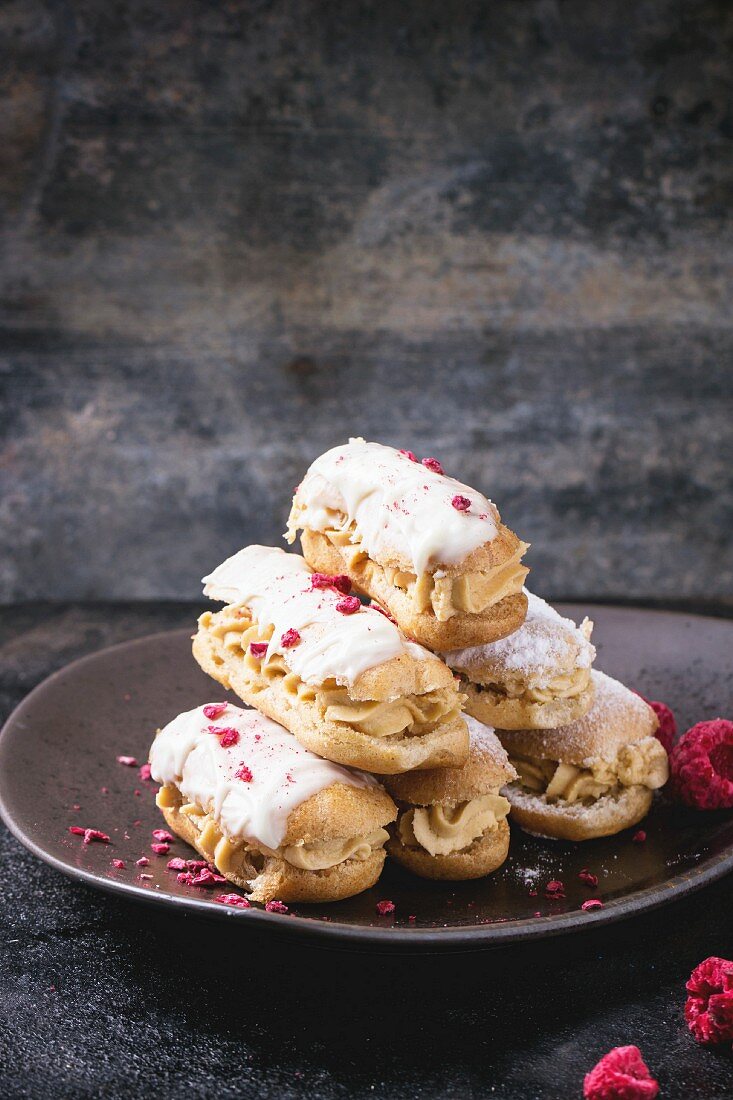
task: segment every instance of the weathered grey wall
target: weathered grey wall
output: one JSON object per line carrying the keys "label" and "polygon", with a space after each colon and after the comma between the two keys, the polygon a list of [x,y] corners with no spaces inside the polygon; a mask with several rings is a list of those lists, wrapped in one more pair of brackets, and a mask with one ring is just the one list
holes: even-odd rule
{"label": "weathered grey wall", "polygon": [[282,531],[291,488],[315,453],[355,432],[441,457],[447,468],[493,495],[508,522],[531,542],[537,590],[565,595],[726,595],[732,590],[730,180],[733,115],[729,95],[733,9],[729,3],[600,2],[226,3],[14,0],[1,6],[0,194],[6,229],[0,276],[3,406],[0,597],[195,597],[201,573],[247,540],[275,540]]}

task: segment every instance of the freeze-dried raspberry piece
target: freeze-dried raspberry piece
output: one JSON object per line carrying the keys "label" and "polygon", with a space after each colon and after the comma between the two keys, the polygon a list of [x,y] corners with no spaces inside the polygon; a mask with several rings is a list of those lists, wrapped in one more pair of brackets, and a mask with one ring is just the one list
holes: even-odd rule
{"label": "freeze-dried raspberry piece", "polygon": [[203,708],[203,712],[206,717],[211,720],[214,721],[220,717],[227,708],[228,704],[224,702],[206,704]]}
{"label": "freeze-dried raspberry piece", "polygon": [[638,1048],[633,1045],[614,1048],[602,1058],[590,1072],[585,1075],[583,1093],[585,1100],[652,1100],[658,1095],[659,1089],[658,1083],[651,1076]]}
{"label": "freeze-dried raspberry piece", "polygon": [[111,843],[110,837],[106,834],[97,829],[84,828],[77,826],[70,826],[68,831],[73,834],[84,836],[83,844],[87,845],[95,841],[107,844]]}
{"label": "freeze-dried raspberry piece", "polygon": [[349,595],[338,601],[336,605],[336,610],[345,615],[350,615],[359,611],[361,607],[361,602],[357,596]]}
{"label": "freeze-dried raspberry piece", "polygon": [[240,908],[250,908],[251,906],[250,902],[244,897],[236,893],[220,894],[214,899],[216,902],[233,907]]}
{"label": "freeze-dried raspberry piece", "polygon": [[225,877],[206,867],[200,870],[194,877],[192,881],[192,885],[210,887],[227,881]]}
{"label": "freeze-dried raspberry piece", "polygon": [[117,757],[117,762],[122,765],[132,767],[138,767],[138,762],[136,758],[132,756],[121,755]]}
{"label": "freeze-dried raspberry piece", "polygon": [[150,846],[151,849],[155,854],[162,855],[168,854],[170,847],[169,843],[153,842]]}
{"label": "freeze-dried raspberry piece", "polygon": [[187,868],[187,861],[180,857],[173,857],[166,865],[168,870],[183,871]]}
{"label": "freeze-dried raspberry piece", "polygon": [[376,905],[376,911],[379,916],[385,916],[394,913],[396,909],[395,903],[390,900],[386,899],[379,901]]}
{"label": "freeze-dried raspberry piece", "polygon": [[247,765],[241,764],[240,768],[235,773],[235,777],[246,783],[252,782],[253,778],[253,773]]}
{"label": "freeze-dried raspberry piece", "polygon": [[149,781],[151,778],[151,765],[148,763],[144,763],[139,770],[139,776],[140,780],[145,781]]}
{"label": "freeze-dried raspberry piece", "polygon": [[267,912],[282,914],[287,914],[289,911],[288,906],[281,901],[277,900],[271,900],[266,903],[265,908]]}
{"label": "freeze-dried raspberry piece", "polygon": [[685,1017],[690,1030],[697,1041],[704,1044],[733,1043],[733,961],[717,957],[709,957],[699,964],[692,972],[686,984],[688,998],[685,1007]]}
{"label": "freeze-dried raspberry piece", "polygon": [[222,727],[211,725],[208,728],[208,732],[219,737],[221,746],[226,748],[237,744],[240,739],[239,731],[233,727]]}
{"label": "freeze-dried raspberry piece", "polygon": [[599,899],[589,899],[581,904],[581,909],[586,912],[591,911],[598,910],[603,908],[603,902]]}
{"label": "freeze-dried raspberry piece", "polygon": [[433,472],[442,475],[444,474],[444,470],[440,462],[435,457],[427,457],[422,459],[422,465]]}
{"label": "freeze-dried raspberry piece", "polygon": [[589,886],[595,888],[598,884],[598,877],[588,869],[584,868],[579,872],[578,877],[580,881]]}
{"label": "freeze-dried raspberry piece", "polygon": [[649,700],[642,696],[647,703],[656,713],[659,725],[655,735],[665,749],[668,754],[672,751],[673,744],[677,734],[677,727],[675,718],[671,709],[664,702]]}
{"label": "freeze-dried raspberry piece", "polygon": [[86,831],[85,828],[78,826],[69,826],[68,829],[69,832],[75,835],[84,835]]}
{"label": "freeze-dried raspberry piece", "polygon": [[316,572],[312,574],[310,580],[312,589],[319,589],[334,588],[343,595],[348,595],[351,589],[351,581],[349,577],[345,575],[330,575]]}
{"label": "freeze-dried raspberry piece", "polygon": [[155,840],[162,842],[173,842],[174,838],[171,833],[166,830],[159,828],[152,830],[152,835]]}
{"label": "freeze-dried raspberry piece", "polygon": [[470,499],[457,493],[451,500],[452,507],[458,511],[465,512],[469,510],[471,505]]}
{"label": "freeze-dried raspberry piece", "polygon": [[632,842],[636,844],[641,844],[645,843],[647,838],[647,834],[645,830],[639,828],[632,837]]}
{"label": "freeze-dried raspberry piece", "polygon": [[671,784],[673,793],[686,805],[703,810],[715,810],[733,807],[733,722],[720,718],[699,723],[686,732],[675,745],[670,756]]}
{"label": "freeze-dried raspberry piece", "polygon": [[416,456],[412,451],[404,449],[399,449],[398,453],[402,456],[413,462],[417,463],[418,460]]}
{"label": "freeze-dried raspberry piece", "polygon": [[280,641],[283,648],[291,648],[299,644],[301,637],[299,632],[295,628],[290,628],[282,634]]}
{"label": "freeze-dried raspberry piece", "polygon": [[126,865],[124,861],[120,859],[114,858],[111,862],[113,866],[117,869],[125,869]]}
{"label": "freeze-dried raspberry piece", "polygon": [[261,658],[266,654],[268,647],[268,642],[251,642],[249,645],[249,650],[252,656],[256,658]]}
{"label": "freeze-dried raspberry piece", "polygon": [[545,887],[545,897],[552,900],[566,898],[564,884],[561,880],[550,880]]}

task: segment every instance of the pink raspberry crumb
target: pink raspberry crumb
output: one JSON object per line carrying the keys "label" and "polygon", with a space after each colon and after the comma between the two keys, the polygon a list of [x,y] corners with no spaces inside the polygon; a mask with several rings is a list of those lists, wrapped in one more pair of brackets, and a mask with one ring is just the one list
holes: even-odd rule
{"label": "pink raspberry crumb", "polygon": [[208,732],[217,736],[220,738],[219,744],[224,748],[236,745],[240,739],[239,731],[233,727],[222,727],[211,725],[208,728]]}
{"label": "pink raspberry crumb", "polygon": [[235,777],[246,783],[252,782],[253,778],[253,775],[249,767],[242,763],[235,775]]}
{"label": "pink raspberry crumb", "polygon": [[155,840],[162,842],[173,842],[174,838],[172,834],[166,830],[158,828],[153,830],[152,831],[152,835]]}
{"label": "pink raspberry crumb", "polygon": [[204,706],[203,711],[205,717],[213,721],[219,718],[227,708],[228,704],[225,702],[220,702],[216,703],[211,703]]}
{"label": "pink raspberry crumb", "polygon": [[440,462],[435,457],[427,457],[422,459],[422,465],[433,472],[440,475],[444,475],[444,470]]}
{"label": "pink raspberry crumb", "polygon": [[415,463],[419,462],[416,456],[411,450],[403,449],[399,449],[398,454],[406,458],[410,461]]}
{"label": "pink raspberry crumb", "polygon": [[271,900],[266,903],[265,908],[266,911],[272,913],[285,914],[289,913],[289,907],[279,900]]}
{"label": "pink raspberry crumb", "polygon": [[78,826],[69,826],[68,829],[69,832],[75,835],[84,835],[86,831],[85,828]]}
{"label": "pink raspberry crumb", "polygon": [[706,959],[693,970],[686,984],[688,998],[685,1007],[685,1018],[692,1034],[699,1043],[712,1045],[733,1043],[733,961],[714,956]]}
{"label": "pink raspberry crumb", "polygon": [[113,866],[117,869],[125,869],[126,865],[124,861],[120,859],[114,858],[111,862]]}
{"label": "pink raspberry crumb", "polygon": [[148,873],[140,873],[139,878],[142,880],[151,880],[153,879],[153,875]]}
{"label": "pink raspberry crumb", "polygon": [[168,861],[166,866],[168,870],[182,871],[185,870],[187,865],[185,860],[180,857],[174,857]]}
{"label": "pink raspberry crumb", "polygon": [[338,601],[336,605],[336,610],[345,615],[350,615],[359,611],[362,605],[358,597],[349,595]]}
{"label": "pink raspberry crumb", "polygon": [[106,844],[111,843],[110,837],[100,830],[88,828],[84,830],[84,845],[88,845],[93,842],[98,842]]}
{"label": "pink raspberry crumb", "polygon": [[581,909],[587,912],[601,909],[604,907],[603,902],[599,899],[589,899],[581,904]]}
{"label": "pink raspberry crumb", "polygon": [[268,647],[268,642],[251,642],[249,645],[249,651],[253,657],[258,659],[262,657],[266,654]]}
{"label": "pink raspberry crumb", "polygon": [[458,494],[453,497],[451,501],[452,507],[458,511],[464,512],[469,510],[471,505],[470,499],[462,495]]}
{"label": "pink raspberry crumb", "polygon": [[149,858],[145,856],[141,856],[136,862],[136,866],[148,866],[150,862]]}
{"label": "pink raspberry crumb", "polygon": [[379,901],[376,905],[376,911],[379,916],[385,916],[394,913],[396,909],[395,903],[390,900],[386,899]]}
{"label": "pink raspberry crumb", "polygon": [[132,756],[120,755],[117,758],[117,762],[122,765],[130,767],[137,767],[138,763],[137,759]]}
{"label": "pink raspberry crumb", "polygon": [[145,781],[149,781],[151,778],[151,765],[148,763],[144,763],[139,770],[139,776],[140,780]]}
{"label": "pink raspberry crumb", "polygon": [[351,589],[351,581],[349,577],[345,575],[330,575],[316,572],[312,574],[310,580],[312,589],[319,589],[334,588],[343,595],[348,595]]}
{"label": "pink raspberry crumb", "polygon": [[282,634],[280,641],[282,647],[287,649],[297,646],[301,639],[300,633],[295,628],[290,628]]}
{"label": "pink raspberry crumb", "polygon": [[561,899],[566,897],[565,892],[564,883],[559,880],[550,880],[545,887],[545,897],[549,899]]}
{"label": "pink raspberry crumb", "polygon": [[599,881],[597,875],[593,874],[589,869],[585,868],[579,872],[578,877],[581,882],[591,887],[596,887]]}
{"label": "pink raspberry crumb", "polygon": [[158,855],[163,855],[168,854],[171,846],[167,843],[154,842],[149,846],[153,852]]}
{"label": "pink raspberry crumb", "polygon": [[647,838],[647,834],[645,830],[639,828],[634,834],[632,838],[632,842],[636,844],[644,844]]}
{"label": "pink raspberry crumb", "polygon": [[653,1100],[658,1095],[659,1087],[657,1081],[652,1078],[638,1048],[633,1045],[622,1047],[617,1047],[608,1052],[584,1078],[583,1095],[586,1100]]}
{"label": "pink raspberry crumb", "polygon": [[246,909],[251,907],[250,903],[247,898],[235,893],[230,893],[226,894],[219,894],[214,900],[219,903],[233,907]]}

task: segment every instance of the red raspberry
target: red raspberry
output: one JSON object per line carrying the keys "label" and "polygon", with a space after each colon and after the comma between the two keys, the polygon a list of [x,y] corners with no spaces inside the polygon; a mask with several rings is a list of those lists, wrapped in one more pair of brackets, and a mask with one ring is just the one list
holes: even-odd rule
{"label": "red raspberry", "polygon": [[440,462],[435,457],[428,457],[423,459],[422,460],[422,465],[433,472],[442,475],[444,474],[444,470]]}
{"label": "red raspberry", "polygon": [[361,607],[361,602],[357,596],[346,596],[337,602],[336,607],[337,611],[345,615],[350,615],[359,611]]}
{"label": "red raspberry", "polygon": [[633,1045],[622,1047],[617,1047],[608,1052],[584,1078],[583,1097],[587,1100],[652,1100],[658,1095],[659,1085],[651,1076],[638,1048]]}
{"label": "red raspberry", "polygon": [[672,747],[677,734],[677,727],[675,718],[671,709],[663,702],[649,700],[642,696],[647,703],[654,711],[658,719],[659,725],[655,735],[664,747],[668,754],[672,751]]}
{"label": "red raspberry", "polygon": [[733,722],[719,718],[695,725],[683,735],[674,747],[670,756],[670,766],[673,792],[685,804],[697,809],[710,810],[733,808]]}
{"label": "red raspberry", "polygon": [[464,512],[469,510],[471,505],[470,499],[462,495],[457,495],[452,498],[451,503],[453,508],[459,511]]}
{"label": "red raspberry", "polygon": [[692,972],[686,986],[689,995],[685,1007],[685,1017],[690,1030],[697,1041],[704,1044],[733,1043],[733,961],[715,957],[709,957],[699,964]]}

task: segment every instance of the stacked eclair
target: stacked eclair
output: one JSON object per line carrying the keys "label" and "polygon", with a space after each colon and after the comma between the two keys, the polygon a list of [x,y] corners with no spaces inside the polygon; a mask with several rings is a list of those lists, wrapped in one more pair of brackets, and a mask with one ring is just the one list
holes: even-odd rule
{"label": "stacked eclair", "polygon": [[502,866],[509,848],[509,815],[523,828],[540,836],[577,840],[610,834],[641,820],[667,776],[666,754],[654,735],[656,715],[638,696],[593,668],[592,622],[576,625],[524,589],[526,544],[504,525],[494,504],[475,490],[445,475],[437,461],[356,439],[317,458],[296,490],[285,537],[292,543],[300,532],[303,556],[264,546],[246,546],[204,578],[204,593],[224,607],[201,615],[192,651],[202,669],[254,710],[215,702],[180,716],[158,733],[150,753],[151,775],[162,784],[157,800],[169,826],[256,901],[327,901],[352,896],[377,882],[386,856],[421,877],[454,881],[482,877]]}

